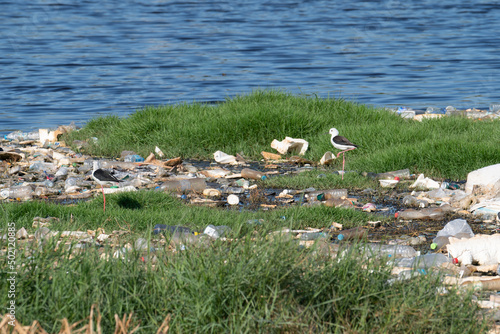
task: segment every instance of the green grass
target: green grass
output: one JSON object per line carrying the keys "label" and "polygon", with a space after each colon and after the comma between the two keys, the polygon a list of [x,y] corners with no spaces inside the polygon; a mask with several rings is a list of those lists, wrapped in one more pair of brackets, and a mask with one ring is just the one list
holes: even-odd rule
{"label": "green grass", "polygon": [[[421,122],[403,119],[392,112],[338,99],[327,99],[291,95],[280,91],[256,91],[249,95],[235,97],[217,105],[210,105],[197,103],[152,107],[147,107],[124,118],[113,116],[102,117],[92,120],[80,131],[70,133],[65,139],[69,143],[76,139],[87,140],[92,137],[98,138],[97,143],[90,142],[87,152],[101,156],[119,156],[122,150],[132,150],[146,157],[157,145],[169,157],[213,159],[213,153],[218,150],[231,154],[241,153],[254,160],[261,159],[260,151],[275,151],[269,147],[273,139],[283,140],[286,136],[305,139],[309,142],[309,150],[304,157],[318,162],[326,151],[338,152],[330,145],[328,129],[335,126],[341,134],[361,147],[346,154],[348,170],[379,172],[410,168],[413,173],[420,172],[432,177],[456,179],[465,179],[468,172],[498,162],[500,130],[499,121],[475,121],[460,117],[449,117],[425,120]],[[334,166],[341,169],[341,160]]]}
{"label": "green grass", "polygon": [[[111,332],[114,327],[114,314],[123,315],[133,311],[135,321],[141,324],[139,333],[154,333],[168,313],[172,315],[171,332],[252,333],[287,332],[291,333],[352,332],[430,333],[434,332],[477,333],[485,332],[487,322],[478,318],[477,307],[472,303],[470,293],[455,293],[452,288],[449,294],[439,296],[437,288],[441,283],[435,275],[428,275],[415,280],[388,285],[390,267],[379,261],[366,261],[353,250],[340,259],[333,259],[325,247],[302,248],[293,240],[286,238],[268,238],[268,232],[283,228],[326,227],[333,221],[343,222],[348,227],[361,225],[369,219],[368,215],[359,211],[321,207],[295,207],[267,212],[242,211],[193,207],[162,192],[144,191],[108,195],[106,212],[102,212],[102,202],[100,198],[70,206],[63,206],[48,202],[1,203],[2,223],[15,222],[17,229],[25,227],[32,233],[31,221],[37,216],[54,216],[61,219],[50,230],[84,230],[102,227],[109,233],[113,230],[130,230],[130,234],[120,238],[121,243],[132,243],[141,236],[149,240],[153,237],[151,230],[154,224],[184,225],[199,231],[209,224],[231,226],[230,237],[239,238],[235,242],[214,241],[208,246],[188,245],[186,250],[178,252],[162,250],[151,253],[130,252],[125,260],[113,259],[106,261],[100,258],[102,252],[109,255],[113,253],[109,243],[100,251],[95,248],[86,249],[83,254],[71,254],[67,247],[57,247],[50,242],[40,250],[35,245],[17,253],[17,270],[16,301],[18,318],[24,325],[38,319],[46,331],[58,332],[61,318],[67,318],[72,323],[87,318],[92,304],[98,304],[102,317],[103,332]],[[4,306],[8,301],[6,283],[0,286],[0,301]],[[0,260],[2,279],[6,279],[7,257],[3,255]],[[246,220],[260,218],[265,220],[262,225],[249,225]],[[151,266],[151,256],[157,256],[156,266]],[[0,241],[2,250],[6,248],[6,241]],[[148,260],[145,264],[141,260],[142,255]]]}
{"label": "green grass", "polygon": [[33,232],[32,224],[34,217],[58,217],[61,221],[53,223],[52,230],[84,230],[102,227],[109,233],[113,230],[124,229],[139,233],[146,232],[153,229],[155,224],[178,225],[186,226],[195,231],[202,231],[209,224],[231,226],[237,238],[247,234],[249,224],[245,223],[251,219],[264,219],[263,232],[265,233],[286,227],[296,229],[308,227],[322,228],[329,227],[331,222],[335,220],[341,220],[349,227],[359,226],[369,220],[370,216],[363,212],[353,210],[329,208],[324,206],[310,207],[292,206],[288,208],[266,211],[257,211],[230,209],[216,209],[205,207],[186,205],[181,200],[162,192],[142,190],[143,191],[114,194],[107,194],[106,199],[106,211],[103,212],[102,197],[98,195],[95,199],[70,206],[40,201],[33,201],[22,203],[4,203],[0,204],[5,222],[15,221],[17,229],[24,227],[29,231]]}

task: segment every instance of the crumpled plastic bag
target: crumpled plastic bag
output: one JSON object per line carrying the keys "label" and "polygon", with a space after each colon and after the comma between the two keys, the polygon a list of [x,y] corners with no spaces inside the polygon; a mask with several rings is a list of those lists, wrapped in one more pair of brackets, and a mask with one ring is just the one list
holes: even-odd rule
{"label": "crumpled plastic bag", "polygon": [[232,155],[229,155],[221,151],[216,151],[214,154],[214,158],[217,163],[226,164],[232,164],[236,163],[236,157]]}
{"label": "crumpled plastic bag", "polygon": [[415,182],[411,185],[408,187],[411,189],[416,188],[414,189],[424,190],[428,190],[437,189],[440,187],[440,183],[429,178],[424,177],[424,174],[420,174]]}

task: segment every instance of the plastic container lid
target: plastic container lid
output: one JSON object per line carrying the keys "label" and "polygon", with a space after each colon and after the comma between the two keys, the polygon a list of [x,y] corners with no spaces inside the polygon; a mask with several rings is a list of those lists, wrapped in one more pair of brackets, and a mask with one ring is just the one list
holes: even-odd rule
{"label": "plastic container lid", "polygon": [[231,205],[238,205],[239,203],[239,197],[237,195],[231,194],[227,197],[227,203]]}

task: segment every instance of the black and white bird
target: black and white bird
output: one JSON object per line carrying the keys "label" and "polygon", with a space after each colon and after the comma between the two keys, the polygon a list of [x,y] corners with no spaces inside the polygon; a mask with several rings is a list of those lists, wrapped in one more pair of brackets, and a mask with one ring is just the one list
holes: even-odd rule
{"label": "black and white bird", "polygon": [[342,154],[343,154],[343,158],[342,179],[343,179],[344,170],[345,164],[345,152],[356,149],[359,146],[352,143],[346,138],[342,136],[339,136],[339,132],[336,128],[332,128],[328,131],[331,136],[331,142],[333,146],[342,151],[337,154],[337,158]]}
{"label": "black and white bird", "polygon": [[122,182],[122,181],[118,179],[107,171],[100,168],[99,167],[99,163],[98,161],[94,161],[93,166],[93,170],[92,177],[97,183],[101,185],[102,192],[103,196],[103,211],[105,211],[105,207],[106,201],[103,186],[106,185],[114,185],[117,183]]}

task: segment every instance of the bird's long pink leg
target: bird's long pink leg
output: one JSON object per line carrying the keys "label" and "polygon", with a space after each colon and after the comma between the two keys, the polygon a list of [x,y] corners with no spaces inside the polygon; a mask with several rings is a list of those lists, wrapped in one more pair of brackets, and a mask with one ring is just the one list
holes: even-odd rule
{"label": "bird's long pink leg", "polygon": [[343,162],[342,177],[342,181],[343,179],[345,164],[345,152],[356,149],[357,148],[352,148],[350,149],[349,149],[342,151],[337,154],[337,158],[341,155],[339,154],[343,154]]}
{"label": "bird's long pink leg", "polygon": [[343,153],[343,161],[342,176],[342,181],[343,179],[344,174],[345,160],[345,153]]}
{"label": "bird's long pink leg", "polygon": [[103,190],[103,186],[101,185],[102,192],[103,196],[103,204],[104,202],[103,206],[103,210],[105,213],[105,203],[106,205],[105,195]]}
{"label": "bird's long pink leg", "polygon": [[341,154],[348,151],[356,149],[357,148],[352,148],[350,149],[349,149],[342,151],[337,154],[337,159],[340,155]]}

